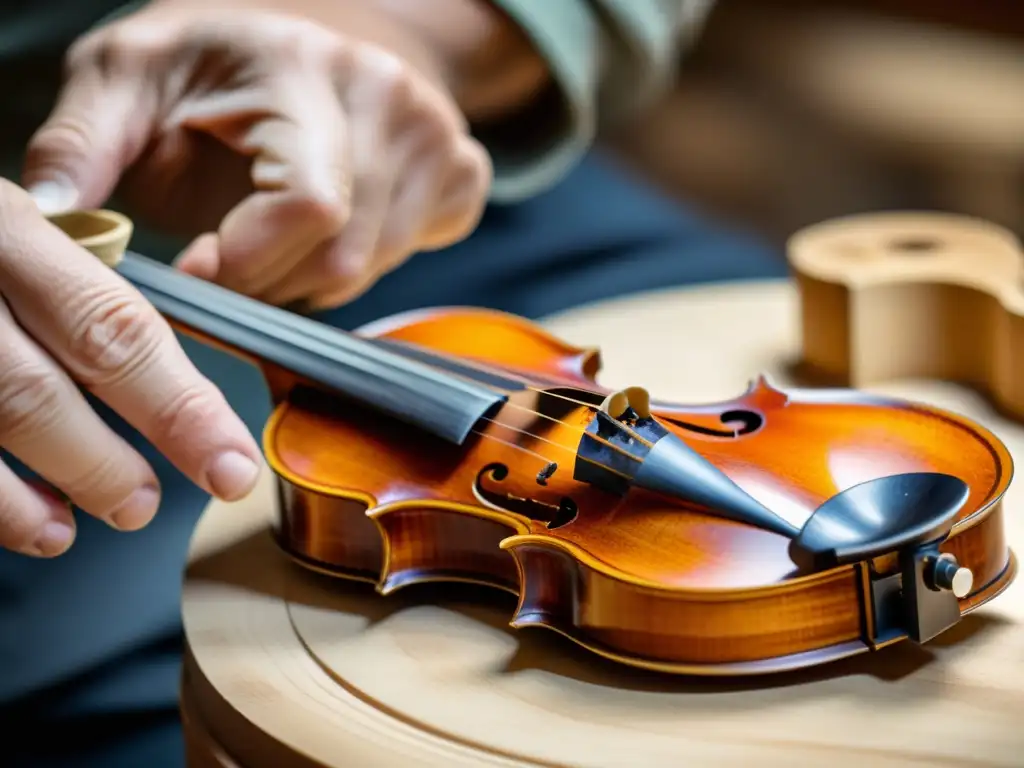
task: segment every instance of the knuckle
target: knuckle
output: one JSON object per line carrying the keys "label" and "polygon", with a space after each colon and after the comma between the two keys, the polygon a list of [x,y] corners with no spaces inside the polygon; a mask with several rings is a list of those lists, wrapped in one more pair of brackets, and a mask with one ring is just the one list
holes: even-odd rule
{"label": "knuckle", "polygon": [[457,163],[457,171],[465,177],[468,183],[472,185],[479,191],[483,191],[490,182],[493,172],[492,162],[488,153],[476,142],[472,140],[463,152],[459,153],[459,159]]}
{"label": "knuckle", "polygon": [[119,452],[101,452],[97,451],[80,471],[71,476],[61,478],[60,483],[62,490],[84,507],[88,507],[92,513],[103,512],[113,507],[140,484],[133,479],[132,463],[125,463],[123,455]]}
{"label": "knuckle", "polygon": [[167,336],[165,324],[154,308],[142,299],[115,287],[105,287],[83,294],[71,311],[71,331],[69,344],[70,368],[81,383],[93,387],[114,384],[126,379],[149,363],[156,355]]}
{"label": "knuckle", "polygon": [[323,276],[329,290],[336,290],[348,285],[357,280],[367,271],[369,264],[369,259],[360,252],[350,249],[334,249],[327,257]]}
{"label": "knuckle", "polygon": [[361,200],[376,213],[384,209],[390,197],[397,179],[391,175],[383,172],[376,171],[357,179],[355,186],[357,198]]}
{"label": "knuckle", "polygon": [[368,290],[375,281],[375,275],[371,273],[364,273],[352,281],[329,286],[311,297],[313,305],[320,309],[333,309],[357,298]]}
{"label": "knuckle", "polygon": [[199,382],[184,386],[157,414],[153,430],[161,439],[176,443],[188,443],[192,449],[201,451],[205,448],[202,436],[211,432],[211,428],[219,422],[225,402],[219,391],[203,382]]}
{"label": "knuckle", "polygon": [[446,188],[447,205],[439,206],[432,224],[431,239],[443,241],[443,245],[450,245],[468,236],[477,226],[484,212],[491,177],[490,162],[485,154],[476,152],[467,152],[457,163],[451,176],[452,182]]}
{"label": "knuckle", "polygon": [[329,29],[311,19],[289,14],[264,14],[259,25],[253,28],[256,33],[252,39],[254,45],[258,44],[261,54],[271,54],[276,66],[290,66],[323,68],[332,61],[336,51],[340,46],[340,38]]}
{"label": "knuckle", "polygon": [[461,175],[460,183],[456,189],[454,197],[463,201],[462,209],[472,220],[484,209],[491,177],[488,165],[478,164],[470,168],[465,169]]}
{"label": "knuckle", "polygon": [[29,151],[34,155],[38,153],[60,155],[82,156],[91,150],[90,133],[90,126],[84,113],[78,112],[65,112],[51,120],[33,137]]}
{"label": "knuckle", "polygon": [[414,241],[403,239],[400,240],[392,239],[387,242],[380,255],[378,262],[378,266],[383,273],[389,272],[395,269],[407,261],[412,255],[414,251]]}
{"label": "knuckle", "polygon": [[395,70],[388,75],[388,69],[381,64],[374,68],[379,69],[383,79],[383,85],[387,89],[389,98],[388,103],[396,122],[406,118],[421,124],[434,122],[429,114],[427,101],[419,97],[419,90],[405,64],[400,62],[393,65]]}
{"label": "knuckle", "polygon": [[157,49],[162,36],[159,27],[151,24],[137,22],[130,24],[116,24],[111,27],[104,39],[104,44],[101,48],[106,59],[112,64],[128,64],[137,63],[139,59],[149,56]]}
{"label": "knuckle", "polygon": [[130,71],[166,53],[173,42],[173,27],[153,19],[129,17],[99,29],[81,38],[69,48],[65,58],[66,68],[71,71],[81,67],[92,66],[107,74]]}
{"label": "knuckle", "polygon": [[0,374],[0,443],[11,445],[19,443],[27,437],[44,433],[62,419],[61,393],[54,383],[52,372],[40,364],[22,362],[6,366]]}
{"label": "knuckle", "polygon": [[354,110],[374,110],[385,104],[391,109],[400,104],[404,106],[409,100],[401,98],[401,93],[410,89],[413,79],[408,65],[396,55],[376,45],[362,42],[347,46],[350,50],[343,56],[343,61],[347,62],[348,80],[346,91],[346,99]]}
{"label": "knuckle", "polygon": [[475,212],[468,210],[462,216],[453,220],[445,233],[446,245],[453,245],[469,236],[475,227],[476,219]]}
{"label": "knuckle", "polygon": [[444,168],[450,163],[449,159],[456,146],[452,136],[438,121],[431,119],[412,119],[407,115],[399,127],[393,141],[399,158],[398,166],[408,169],[410,166],[418,170],[425,168]]}
{"label": "knuckle", "polygon": [[460,216],[456,216],[452,224],[452,236],[453,241],[460,241],[466,238],[476,229],[483,214],[484,208],[483,202],[475,204],[471,201],[462,211]]}
{"label": "knuckle", "polygon": [[66,74],[72,73],[77,69],[93,65],[100,59],[101,52],[106,44],[106,36],[109,32],[109,28],[96,30],[80,37],[67,49],[64,59]]}
{"label": "knuckle", "polygon": [[325,50],[325,63],[335,83],[339,88],[350,80],[357,67],[358,56],[356,48],[343,39],[336,37]]}
{"label": "knuckle", "polygon": [[467,135],[469,131],[468,123],[462,111],[452,102],[433,91],[424,101],[423,110],[428,115],[426,119],[436,127],[438,133],[442,136],[442,140],[449,141],[456,140]]}
{"label": "knuckle", "polygon": [[322,185],[310,185],[310,189],[302,193],[300,217],[304,226],[308,231],[318,233],[324,238],[338,233],[347,221],[350,209],[350,202],[345,196],[342,190]]}
{"label": "knuckle", "polygon": [[392,94],[404,94],[408,97],[412,94],[413,80],[410,68],[398,55],[382,47],[371,44],[362,44],[358,50],[359,61],[365,72],[383,86],[389,89]]}

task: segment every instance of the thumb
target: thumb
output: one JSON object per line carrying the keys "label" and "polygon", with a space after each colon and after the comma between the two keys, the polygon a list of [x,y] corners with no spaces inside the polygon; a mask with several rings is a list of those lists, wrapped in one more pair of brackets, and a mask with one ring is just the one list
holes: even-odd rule
{"label": "thumb", "polygon": [[145,84],[139,76],[131,74],[107,77],[98,68],[89,66],[78,70],[64,85],[53,112],[29,141],[21,181],[45,215],[75,208],[100,207],[105,203],[118,183],[122,173],[140,154],[149,136],[155,109],[151,97],[147,99]]}

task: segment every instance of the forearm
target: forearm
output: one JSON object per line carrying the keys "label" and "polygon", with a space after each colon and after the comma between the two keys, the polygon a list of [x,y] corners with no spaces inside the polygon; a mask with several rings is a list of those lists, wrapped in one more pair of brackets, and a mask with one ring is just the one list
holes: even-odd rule
{"label": "forearm", "polygon": [[[546,64],[519,26],[488,0],[300,0],[216,0],[218,7],[236,7],[298,14],[329,27],[396,51],[426,74],[441,79],[469,120],[476,123],[497,119],[521,108],[546,86],[549,78]],[[209,6],[211,0],[150,0],[146,5],[152,10],[159,8],[177,10],[190,6]]]}
{"label": "forearm", "polygon": [[469,121],[477,123],[498,119],[522,108],[550,83],[548,66],[518,24],[487,0],[365,0],[411,31],[428,46],[444,67],[447,84]]}

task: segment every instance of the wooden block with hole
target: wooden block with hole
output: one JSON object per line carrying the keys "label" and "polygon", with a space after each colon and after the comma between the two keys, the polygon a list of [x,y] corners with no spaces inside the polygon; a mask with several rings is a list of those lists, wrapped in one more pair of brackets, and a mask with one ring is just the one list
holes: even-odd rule
{"label": "wooden block with hole", "polygon": [[802,370],[812,378],[838,385],[860,387],[898,378],[937,378],[964,383],[990,395],[995,405],[1017,419],[1024,419],[1024,266],[1020,241],[1008,230],[974,218],[935,213],[877,213],[837,219],[803,229],[789,240],[788,255],[801,300]]}

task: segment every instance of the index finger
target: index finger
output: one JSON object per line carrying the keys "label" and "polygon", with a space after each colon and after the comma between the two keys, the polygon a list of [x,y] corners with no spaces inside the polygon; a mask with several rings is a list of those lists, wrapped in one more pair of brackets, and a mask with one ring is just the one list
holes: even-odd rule
{"label": "index finger", "polygon": [[38,226],[19,228],[31,232],[33,243],[12,243],[0,249],[0,288],[20,323],[79,384],[93,393],[126,420],[195,483],[217,497],[232,500],[246,495],[256,483],[260,465],[258,448],[251,434],[214,385],[193,366],[167,323],[144,297],[121,277],[68,238],[60,229],[40,218]]}
{"label": "index finger", "polygon": [[[346,123],[331,81],[326,73],[295,65],[270,74],[245,92],[224,96],[216,94],[183,106],[174,115],[184,127],[207,132],[236,152],[253,158],[251,173],[254,192],[236,205],[224,218],[216,239],[216,255],[213,281],[239,292],[255,296],[282,278],[319,243],[336,235],[347,220],[350,202]],[[190,250],[177,263],[183,270],[193,272],[191,262],[201,258]]]}

